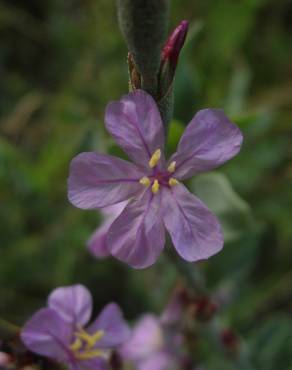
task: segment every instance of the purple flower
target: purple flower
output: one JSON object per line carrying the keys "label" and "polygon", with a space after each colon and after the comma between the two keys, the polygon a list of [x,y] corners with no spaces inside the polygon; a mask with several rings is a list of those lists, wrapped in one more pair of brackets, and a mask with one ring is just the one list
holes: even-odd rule
{"label": "purple flower", "polygon": [[48,299],[48,308],[44,308],[35,313],[32,317],[25,325],[21,333],[21,339],[29,350],[68,365],[70,370],[102,370],[107,368],[107,361],[111,349],[115,348],[125,342],[128,338],[130,334],[128,327],[123,319],[122,314],[118,306],[113,303],[107,305],[92,324],[86,326],[90,318],[92,311],[92,298],[88,290],[83,285],[76,285],[68,287],[61,287],[54,290],[50,295]]}
{"label": "purple flower", "polygon": [[71,160],[68,197],[72,204],[83,209],[103,208],[130,199],[129,203],[110,227],[107,236],[107,246],[112,255],[136,268],[144,268],[154,264],[165,245],[165,227],[168,231],[177,251],[184,260],[192,262],[208,258],[223,248],[223,235],[217,219],[198,198],[194,196],[182,185],[181,181],[219,166],[237,154],[240,149],[242,138],[240,130],[228,119],[221,110],[205,109],[198,112],[190,122],[180,140],[177,150],[166,163],[164,156],[164,131],[160,115],[156,105],[151,96],[139,89],[108,105],[105,116],[106,128],[134,163],[129,162],[112,156],[93,152],[81,153]]}
{"label": "purple flower", "polygon": [[183,303],[179,295],[175,294],[160,317],[150,314],[143,315],[133,328],[132,335],[129,340],[120,347],[119,352],[123,360],[134,364],[137,370],[168,370],[178,366],[186,360],[186,355],[182,352],[183,338],[181,331],[181,325],[183,314]]}
{"label": "purple flower", "polygon": [[133,334],[130,340],[126,344],[121,347],[120,352],[123,360],[135,364],[137,370],[161,370],[168,369],[175,358],[173,342],[170,347],[166,346],[166,340],[159,318],[151,314],[146,314],[139,320],[133,330]]}
{"label": "purple flower", "polygon": [[101,209],[104,217],[103,223],[97,228],[88,241],[87,244],[89,250],[95,257],[100,258],[108,257],[110,254],[107,244],[106,240],[108,231],[113,222],[120,214],[125,207],[128,202],[123,202]]}

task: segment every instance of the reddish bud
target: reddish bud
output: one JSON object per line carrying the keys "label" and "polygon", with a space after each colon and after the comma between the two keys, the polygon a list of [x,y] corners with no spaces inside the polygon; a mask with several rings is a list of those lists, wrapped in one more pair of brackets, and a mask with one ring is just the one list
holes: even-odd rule
{"label": "reddish bud", "polygon": [[236,353],[238,351],[240,342],[239,338],[232,330],[228,329],[224,329],[221,333],[221,340],[224,346],[228,351],[232,353]]}
{"label": "reddish bud", "polygon": [[196,318],[203,321],[207,321],[211,319],[217,311],[218,309],[218,305],[214,302],[213,302],[207,297],[202,297],[195,302],[194,307],[195,314]]}
{"label": "reddish bud", "polygon": [[173,68],[175,68],[177,64],[178,58],[185,41],[188,29],[188,25],[189,25],[188,21],[184,20],[174,29],[174,30],[170,35],[166,42],[164,47],[162,51],[161,61],[164,63],[168,60]]}

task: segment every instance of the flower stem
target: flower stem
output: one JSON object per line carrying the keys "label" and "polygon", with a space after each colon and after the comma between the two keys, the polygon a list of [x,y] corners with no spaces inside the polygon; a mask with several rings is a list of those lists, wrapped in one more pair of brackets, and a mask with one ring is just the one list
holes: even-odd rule
{"label": "flower stem", "polygon": [[[175,267],[178,273],[184,280],[187,286],[192,290],[195,295],[202,296],[208,296],[210,295],[205,285],[204,280],[197,267],[194,263],[189,263],[181,259],[177,254],[174,249],[173,245],[167,245],[166,252],[168,257],[171,262]],[[221,339],[221,329],[220,318],[216,317],[211,319],[205,323],[205,329],[209,334],[209,338],[214,346],[220,352],[225,351]],[[241,344],[239,348],[238,353],[230,358],[236,368],[240,370],[255,370],[250,360],[250,355],[248,349],[247,344],[241,340]]]}
{"label": "flower stem", "polygon": [[155,99],[157,91],[157,77],[159,69],[161,52],[163,44],[165,40],[168,16],[168,0],[118,0],[117,3],[119,24],[123,35],[127,44],[129,51],[132,55],[136,66],[142,78],[142,88],[152,95]]}
{"label": "flower stem", "polygon": [[168,245],[166,251],[167,256],[171,262],[175,267],[177,271],[181,276],[189,287],[197,295],[206,295],[207,291],[201,275],[196,267],[194,263],[188,263],[181,259],[175,251],[173,247]]}

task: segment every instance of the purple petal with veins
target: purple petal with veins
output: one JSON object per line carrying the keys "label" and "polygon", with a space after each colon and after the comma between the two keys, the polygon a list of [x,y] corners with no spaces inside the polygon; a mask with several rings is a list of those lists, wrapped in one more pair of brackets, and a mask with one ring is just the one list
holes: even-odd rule
{"label": "purple petal with veins", "polygon": [[142,190],[138,180],[144,175],[135,165],[123,160],[112,156],[89,152],[87,153],[81,153],[72,160],[70,168],[70,174],[68,182],[68,195],[70,202],[78,208],[89,209],[100,208],[112,205],[128,199]]}
{"label": "purple petal with veins", "polygon": [[125,208],[119,217],[113,223],[109,230],[107,242],[110,251],[112,255],[136,268],[145,268],[151,265],[156,261],[164,246],[165,240],[165,236],[163,224],[160,212],[160,203],[161,199],[159,194],[153,195],[151,191],[147,190],[140,197],[132,200]]}
{"label": "purple petal with veins", "polygon": [[185,130],[178,145],[177,152],[172,155],[169,162],[176,161],[176,167],[175,175],[177,179],[184,179],[190,177],[199,173],[211,170],[221,165],[232,158],[239,152],[243,139],[240,130],[224,115],[223,111],[214,109],[205,109],[198,112],[194,117]]}
{"label": "purple petal with veins", "polygon": [[66,321],[71,322],[75,325],[85,325],[89,320],[91,316],[92,312],[92,298],[90,293],[87,288],[79,284],[74,286],[64,287],[60,287],[56,289],[49,295],[48,302],[48,306],[53,309]]}
{"label": "purple petal with veins", "polygon": [[132,160],[135,163],[141,166],[147,171],[149,168],[148,163],[153,153],[158,149],[164,150],[164,130],[159,111],[155,102],[151,96],[142,90],[137,90],[134,92],[122,97],[120,101],[110,103],[107,108],[105,116],[106,128],[116,141],[124,150]]}
{"label": "purple petal with veins", "polygon": [[172,239],[174,246],[181,257],[190,262],[193,262],[205,259],[218,252],[223,248],[223,234],[217,219],[200,200],[193,195],[182,185],[179,185],[170,190],[164,190],[162,206],[163,219],[166,227]]}

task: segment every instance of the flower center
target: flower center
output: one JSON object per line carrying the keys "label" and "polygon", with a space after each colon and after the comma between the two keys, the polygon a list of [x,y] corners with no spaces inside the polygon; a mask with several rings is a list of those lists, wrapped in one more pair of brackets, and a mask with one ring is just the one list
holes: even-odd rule
{"label": "flower center", "polygon": [[172,176],[176,169],[176,161],[171,162],[166,171],[157,171],[156,167],[159,162],[161,158],[161,150],[157,149],[150,158],[149,163],[149,167],[154,170],[150,176],[145,176],[140,179],[140,184],[146,187],[151,186],[151,190],[153,194],[157,194],[159,192],[160,186],[171,187],[175,186],[175,185],[179,184],[178,180]]}
{"label": "flower center", "polygon": [[74,340],[70,347],[71,351],[73,352],[76,359],[81,360],[86,360],[98,357],[104,356],[104,352],[99,349],[93,348],[96,344],[104,335],[104,331],[100,330],[93,334],[92,335],[87,332],[80,326],[74,334]]}

